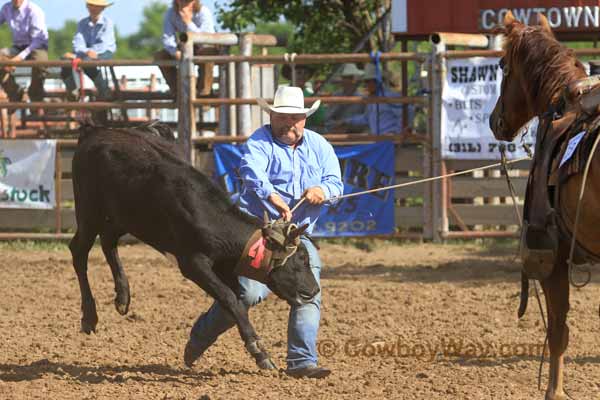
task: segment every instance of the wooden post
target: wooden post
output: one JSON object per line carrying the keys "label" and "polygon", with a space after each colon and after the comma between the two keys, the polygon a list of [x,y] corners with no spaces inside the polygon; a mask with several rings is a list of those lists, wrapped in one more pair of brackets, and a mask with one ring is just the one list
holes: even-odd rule
{"label": "wooden post", "polygon": [[[446,49],[446,45],[442,42],[433,46],[431,60],[432,64],[431,68],[432,76],[431,80],[432,84],[431,91],[431,111],[432,153],[431,157],[432,165],[431,171],[433,176],[440,176],[445,169],[441,155],[441,133],[442,90],[445,71],[445,59],[442,54]],[[442,182],[438,180],[432,183],[432,193],[433,241],[438,243],[442,241],[448,231],[448,224],[447,211],[445,208],[444,193]]]}
{"label": "wooden post", "polygon": [[[251,73],[250,62],[242,62],[238,64],[238,77],[237,81],[238,87],[238,97],[245,99],[252,98]],[[237,134],[246,136],[251,134],[251,112],[250,105],[238,105],[237,122],[238,129]],[[240,52],[242,56],[251,56],[253,47],[252,34],[243,34],[240,41]]]}
{"label": "wooden post", "polygon": [[[408,81],[409,83],[408,74],[408,61],[402,59],[401,64],[402,86],[402,95],[406,97],[408,94]],[[402,129],[408,126],[408,119],[409,115],[408,110],[408,106],[402,106]],[[402,39],[401,44],[401,52],[408,52],[408,39]]]}
{"label": "wooden post", "polygon": [[192,165],[194,161],[193,152],[192,138],[196,136],[195,109],[192,103],[196,97],[196,78],[193,60],[193,41],[189,40],[184,43],[184,49],[179,67],[178,82],[178,104],[179,108],[178,115],[178,140],[183,146],[184,152]]}
{"label": "wooden post", "polygon": [[[156,91],[157,82],[157,78],[155,74],[151,74],[148,89],[149,93],[152,93]],[[149,121],[153,120],[155,117],[155,111],[151,108],[150,107],[146,109],[147,118]]]}
{"label": "wooden post", "polygon": [[[233,61],[227,64],[227,94],[229,98],[236,98],[236,65]],[[229,113],[228,130],[229,136],[235,136],[237,128],[237,112],[235,104],[228,107]]]}
{"label": "wooden post", "polygon": [[59,140],[56,144],[55,165],[55,197],[56,205],[55,209],[56,213],[56,233],[60,234],[62,230],[62,205],[61,207],[62,199],[62,172],[61,153],[62,151]]}
{"label": "wooden post", "polygon": [[[220,105],[218,108],[218,124],[217,135],[227,135],[229,131],[230,117],[230,107],[226,105]],[[219,98],[228,98],[228,80],[229,82],[228,66],[227,64],[219,64]]]}

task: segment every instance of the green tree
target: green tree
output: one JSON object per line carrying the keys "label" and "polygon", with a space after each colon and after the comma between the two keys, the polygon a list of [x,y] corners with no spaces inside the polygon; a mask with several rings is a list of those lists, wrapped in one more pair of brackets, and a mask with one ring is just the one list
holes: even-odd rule
{"label": "green tree", "polygon": [[[217,3],[218,11],[218,18],[224,28],[229,29],[234,32],[239,32],[260,26],[265,23],[278,23],[283,18],[294,27],[293,35],[287,46],[288,51],[293,51],[299,53],[336,53],[352,51],[369,30],[374,26],[376,21],[391,7],[391,0],[230,0],[227,4]],[[365,45],[363,51],[377,50],[384,49],[384,44],[391,44],[391,35],[381,26]]]}
{"label": "green tree", "polygon": [[128,58],[147,58],[152,56],[152,54],[163,47],[161,39],[163,28],[163,24],[164,16],[168,8],[167,5],[158,2],[154,2],[145,7],[143,12],[144,18],[138,31],[126,38],[121,39],[118,43],[117,57],[121,58],[120,47],[122,44],[127,54]]}
{"label": "green tree", "polygon": [[5,47],[10,47],[12,44],[12,40],[11,33],[7,25],[3,24],[0,28],[0,48]]}
{"label": "green tree", "polygon": [[73,38],[77,30],[77,21],[73,20],[67,20],[62,28],[57,30],[49,30],[49,59],[59,59],[67,52],[73,52],[72,45]]}

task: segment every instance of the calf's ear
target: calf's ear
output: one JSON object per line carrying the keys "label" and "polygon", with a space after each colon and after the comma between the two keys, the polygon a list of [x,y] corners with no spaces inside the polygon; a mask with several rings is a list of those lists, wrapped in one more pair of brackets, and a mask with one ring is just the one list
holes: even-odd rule
{"label": "calf's ear", "polygon": [[298,238],[306,231],[309,226],[309,224],[305,224],[300,227],[296,229],[293,229],[289,234],[287,238],[288,242],[290,242]]}

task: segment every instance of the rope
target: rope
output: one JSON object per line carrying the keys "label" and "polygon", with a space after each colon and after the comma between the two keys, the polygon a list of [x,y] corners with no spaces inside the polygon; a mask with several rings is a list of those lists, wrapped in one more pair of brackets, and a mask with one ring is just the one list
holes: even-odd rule
{"label": "rope", "polygon": [[[594,142],[593,146],[586,162],[578,199],[576,210],[575,222],[574,223],[569,255],[567,262],[569,269],[569,280],[572,285],[577,288],[581,288],[587,285],[591,280],[591,272],[589,269],[579,265],[574,264],[573,258],[577,235],[577,230],[579,222],[581,205],[585,191],[587,178],[588,176],[593,156],[600,141],[600,134],[598,134]],[[578,268],[586,272],[587,276],[584,282],[579,284],[574,282],[573,277],[573,270]]]}
{"label": "rope", "polygon": [[[380,61],[381,53],[380,51],[371,51],[370,54],[371,60],[375,67],[376,94],[379,97],[384,95],[383,80]],[[378,135],[382,134],[380,127],[380,116],[379,103],[376,103],[376,117],[377,129],[376,134]]]}
{"label": "rope", "polygon": [[[502,162],[498,163],[492,164],[486,166],[474,168],[467,170],[448,174],[439,176],[426,178],[400,184],[373,189],[365,191],[357,192],[338,196],[334,196],[325,200],[324,202],[335,202],[342,199],[352,197],[388,190],[410,186],[433,181],[447,178],[457,176],[469,174],[476,171],[496,168],[502,165]],[[504,162],[507,164],[507,165],[532,159],[528,156]],[[296,205],[291,210],[292,215],[304,202],[306,197],[302,197]]]}
{"label": "rope", "polygon": [[292,85],[296,86],[296,68],[295,59],[297,55],[297,53],[293,53],[289,54],[290,53],[285,53],[284,56],[284,61],[289,63],[290,64],[291,76],[291,81]]}
{"label": "rope", "polygon": [[[485,170],[500,167],[503,163],[496,163],[485,166],[439,176],[426,178],[400,184],[384,187],[369,190],[360,192],[350,193],[345,195],[335,196],[328,199],[325,201],[334,202],[346,198],[387,190],[399,188],[428,182],[452,177],[469,174],[476,171]],[[507,164],[511,164],[523,161],[530,160],[530,157],[523,157],[505,162]]]}
{"label": "rope", "polygon": [[[78,75],[80,87],[79,88],[80,93],[79,96],[79,102],[84,102],[85,93],[84,82],[84,73],[80,65],[82,58],[77,57],[71,60],[71,64],[73,71],[77,73]],[[85,111],[82,108],[76,111],[77,118],[80,120],[84,119],[86,115]]]}

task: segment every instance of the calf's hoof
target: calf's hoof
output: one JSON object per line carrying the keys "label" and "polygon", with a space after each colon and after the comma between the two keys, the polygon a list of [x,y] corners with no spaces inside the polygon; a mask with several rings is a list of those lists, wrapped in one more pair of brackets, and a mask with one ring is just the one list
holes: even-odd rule
{"label": "calf's hoof", "polygon": [[268,370],[272,370],[277,368],[273,361],[269,358],[267,358],[259,362],[257,362],[257,366],[261,369]]}
{"label": "calf's hoof", "polygon": [[191,368],[197,359],[200,358],[206,349],[194,343],[190,339],[187,343],[184,350],[184,357],[183,355],[185,365],[189,368]]}
{"label": "calf's hoof", "polygon": [[94,321],[88,321],[82,318],[81,323],[81,332],[88,334],[88,335],[92,333],[92,332],[96,333],[96,329],[97,321],[93,322]]}
{"label": "calf's hoof", "polygon": [[126,301],[120,300],[118,296],[115,299],[115,307],[117,311],[120,315],[126,315],[128,312],[130,302]]}

